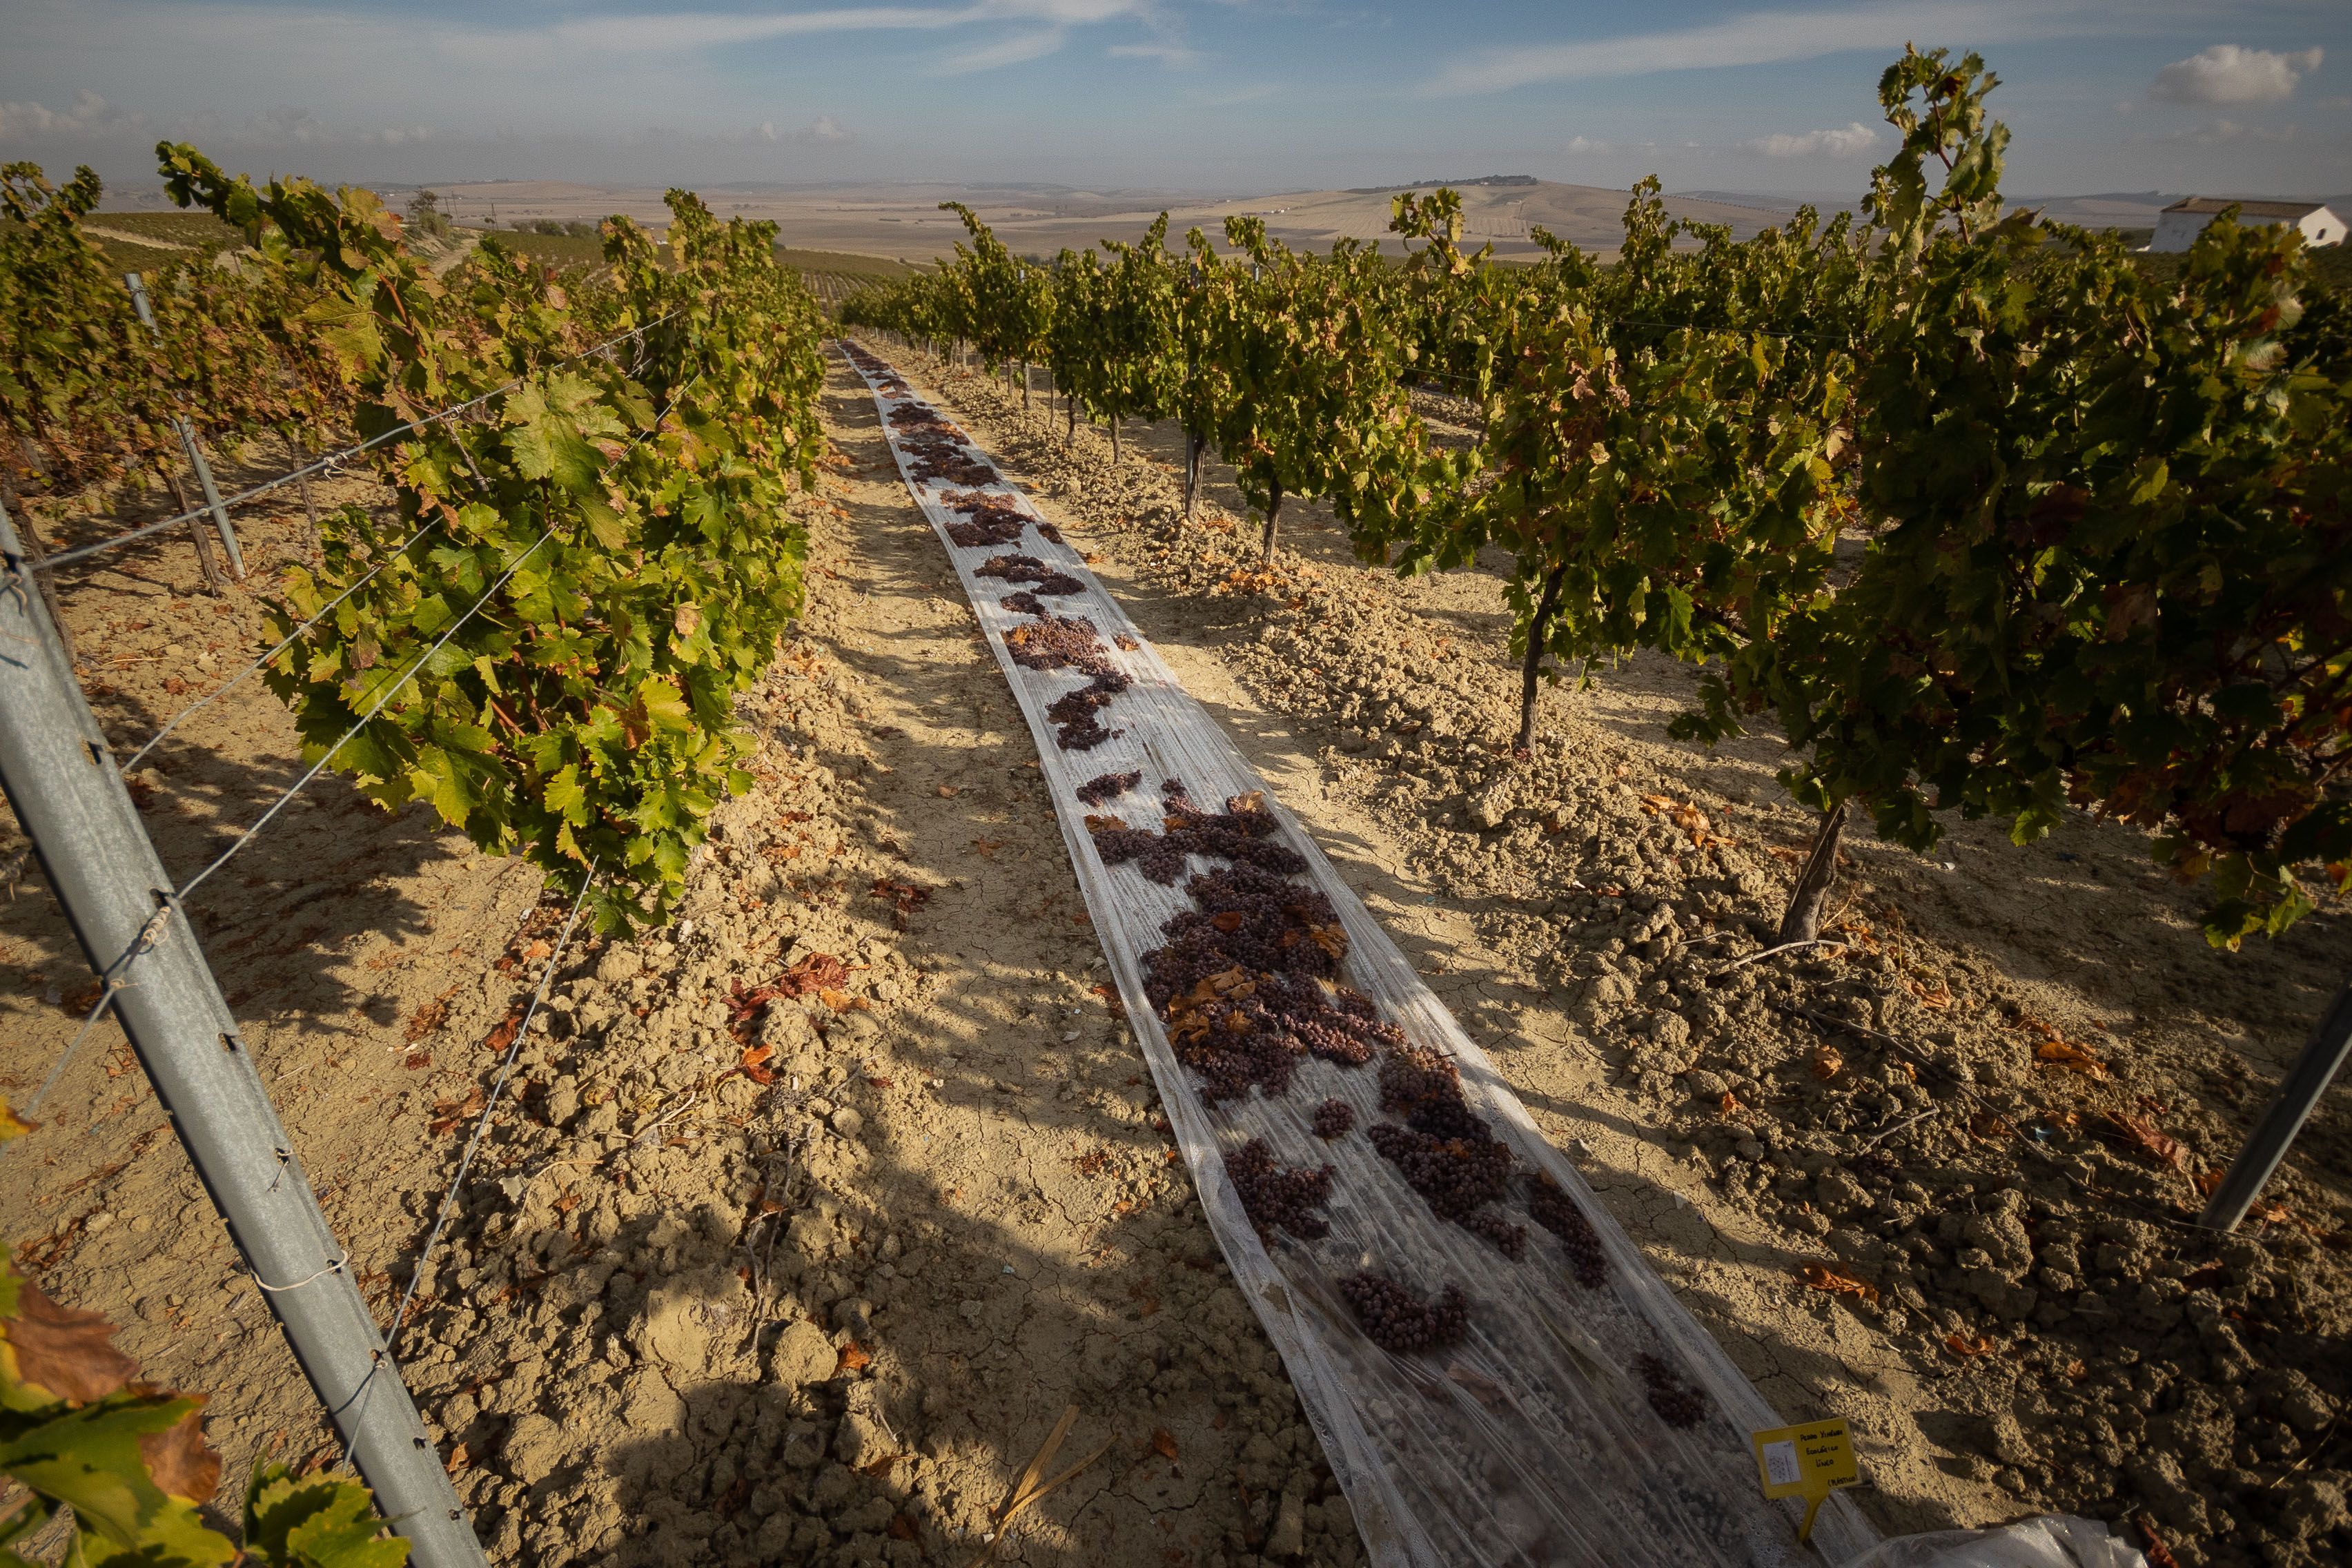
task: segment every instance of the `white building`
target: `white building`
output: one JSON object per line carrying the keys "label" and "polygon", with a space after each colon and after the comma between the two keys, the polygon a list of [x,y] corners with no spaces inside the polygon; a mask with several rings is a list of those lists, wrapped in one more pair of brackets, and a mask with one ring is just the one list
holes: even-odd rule
{"label": "white building", "polygon": [[2320,203],[2192,196],[2162,209],[2148,250],[2152,252],[2180,252],[2188,250],[2203,229],[2218,216],[2234,205],[2239,211],[2239,222],[2249,226],[2279,224],[2292,225],[2301,231],[2308,246],[2331,246],[2344,242],[2347,223],[2326,205]]}

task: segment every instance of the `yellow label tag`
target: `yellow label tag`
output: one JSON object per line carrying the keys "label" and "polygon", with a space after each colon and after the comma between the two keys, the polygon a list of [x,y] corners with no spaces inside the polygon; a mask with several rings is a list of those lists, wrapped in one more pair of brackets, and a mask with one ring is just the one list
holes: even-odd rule
{"label": "yellow label tag", "polygon": [[1859,1470],[1846,1421],[1836,1419],[1754,1432],[1751,1437],[1765,1496],[1772,1500],[1801,1495],[1807,1500],[1806,1512],[1799,1531],[1800,1541],[1809,1540],[1817,1510],[1832,1490],[1858,1482]]}

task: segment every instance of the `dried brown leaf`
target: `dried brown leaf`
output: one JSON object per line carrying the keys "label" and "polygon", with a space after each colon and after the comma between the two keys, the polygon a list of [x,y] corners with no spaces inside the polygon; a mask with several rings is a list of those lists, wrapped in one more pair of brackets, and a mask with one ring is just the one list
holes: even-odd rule
{"label": "dried brown leaf", "polygon": [[5,1355],[16,1378],[57,1398],[87,1404],[120,1390],[137,1373],[137,1362],[110,1343],[116,1328],[100,1314],[59,1306],[28,1279],[19,1281],[17,1317],[0,1321],[0,1354]]}
{"label": "dried brown leaf", "polygon": [[1831,1294],[1855,1297],[1875,1306],[1881,1294],[1876,1287],[1838,1268],[1825,1265],[1807,1265],[1801,1271],[1801,1277],[1811,1289]]}
{"label": "dried brown leaf", "polygon": [[156,1485],[168,1495],[199,1505],[210,1500],[217,1489],[222,1469],[222,1458],[205,1444],[198,1411],[191,1410],[181,1421],[164,1431],[142,1434],[138,1439],[139,1449]]}

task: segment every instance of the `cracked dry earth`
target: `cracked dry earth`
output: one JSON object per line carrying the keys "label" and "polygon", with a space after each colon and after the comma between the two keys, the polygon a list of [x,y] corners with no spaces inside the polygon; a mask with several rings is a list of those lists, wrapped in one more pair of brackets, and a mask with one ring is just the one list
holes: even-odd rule
{"label": "cracked dry earth", "polygon": [[1326,508],[1286,507],[1282,552],[1268,574],[1227,469],[1214,468],[1199,520],[1181,520],[1179,432],[1128,426],[1124,452],[1000,381],[900,357],[1087,557],[1487,1049],[1549,1136],[1570,1151],[1658,1268],[1788,1419],[1843,1414],[1856,1425],[1869,1487],[1856,1500],[1889,1531],[1979,1525],[2055,1509],[2099,1517],[2189,1563],[2320,1564],[2352,1551],[2352,1118],[2339,1085],[2245,1227],[2223,1239],[2187,1224],[2352,963],[2352,920],[2340,903],[2239,955],[2210,952],[2195,930],[2200,889],[2171,885],[2133,833],[2078,817],[2028,849],[1988,824],[1960,824],[1931,861],[1850,832],[1829,950],[1759,961],[1812,828],[1772,780],[1783,748],[1769,732],[1707,752],[1670,741],[1664,726],[1694,689],[1690,671],[1644,658],[1545,694],[1537,756],[1511,762],[1517,687],[1498,566],[1407,581],[1353,562]]}
{"label": "cracked dry earth", "polygon": [[[1094,1461],[1017,1517],[994,1552],[1003,1563],[1185,1565],[1361,1562],[1354,1530],[1278,1363],[1233,1286],[1155,1107],[1143,1061],[1113,1007],[1028,735],[933,536],[900,486],[863,387],[836,370],[825,409],[839,453],[812,521],[811,612],[741,710],[761,739],[754,792],[722,805],[673,928],[566,950],[445,1247],[418,1271],[419,1309],[398,1345],[413,1391],[499,1563],[908,1564],[971,1561],[1011,1484],[1070,1405],[1077,1419],[1046,1473]],[[280,876],[199,915],[285,1119],[382,1315],[403,1283],[562,919],[527,868],[478,858],[416,813],[388,820],[323,780],[314,836],[255,844]],[[215,1391],[206,1429],[237,1475],[264,1448],[316,1453],[326,1435],[286,1352],[109,1023],[26,1144],[44,1179],[0,1197],[25,1258],[61,1300],[112,1316],[152,1373]],[[163,762],[164,799],[194,798],[238,760],[241,791],[150,818],[176,866],[293,765],[291,727],[272,702],[230,697],[220,722]],[[37,882],[12,910],[7,1093],[20,1100],[69,1033],[70,939]],[[278,911],[342,900],[347,918],[318,931]],[[175,626],[218,614],[182,588]]]}

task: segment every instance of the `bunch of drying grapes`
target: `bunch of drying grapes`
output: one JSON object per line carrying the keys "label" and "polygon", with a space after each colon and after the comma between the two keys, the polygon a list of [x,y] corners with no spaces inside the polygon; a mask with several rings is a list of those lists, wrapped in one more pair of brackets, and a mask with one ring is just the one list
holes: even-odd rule
{"label": "bunch of drying grapes", "polygon": [[1528,1189],[1528,1207],[1531,1219],[1559,1237],[1579,1283],[1587,1289],[1599,1289],[1606,1283],[1610,1268],[1599,1233],[1567,1193],[1546,1173],[1538,1172]]}
{"label": "bunch of drying grapes", "polygon": [[1090,837],[1106,868],[1133,862],[1149,879],[1164,886],[1173,884],[1183,873],[1186,859],[1181,849],[1171,845],[1163,835],[1129,826],[1119,817],[1090,818],[1087,826]]}
{"label": "bunch of drying grapes", "polygon": [[1493,1243],[1510,1261],[1520,1261],[1524,1257],[1527,1240],[1527,1227],[1510,1222],[1491,1210],[1481,1209],[1456,1218],[1455,1222],[1467,1230]]}
{"label": "bunch of drying grapes", "polygon": [[1194,910],[1181,911],[1163,922],[1162,931],[1173,942],[1195,938],[1202,945],[1212,947],[1253,971],[1268,972],[1288,967],[1289,953],[1280,940],[1291,929],[1281,907],[1270,899],[1234,900],[1234,905],[1212,917]]}
{"label": "bunch of drying grapes", "polygon": [[1328,1163],[1317,1169],[1286,1169],[1277,1164],[1264,1140],[1252,1140],[1238,1151],[1227,1153],[1223,1162],[1244,1207],[1264,1240],[1277,1227],[1307,1240],[1328,1235],[1329,1224],[1315,1212],[1328,1202],[1335,1168]]}
{"label": "bunch of drying grapes", "polygon": [[[1341,987],[1331,994],[1315,979],[1289,971],[1266,973],[1257,994],[1271,1016],[1292,1036],[1297,1047],[1341,1066],[1359,1066],[1370,1059],[1376,1047],[1402,1040],[1402,1032],[1378,1019],[1363,998]],[[1365,1005],[1361,1012],[1346,1005],[1350,999]]]}
{"label": "bunch of drying grapes", "polygon": [[1106,867],[1133,862],[1148,879],[1163,886],[1172,886],[1183,874],[1187,864],[1184,848],[1167,836],[1129,826],[1114,818],[1115,826],[1089,826],[1089,834]]}
{"label": "bunch of drying grapes", "polygon": [[1087,751],[1122,732],[1105,730],[1094,714],[1132,684],[1129,677],[1117,669],[1097,664],[1087,684],[1060,697],[1045,710],[1047,718],[1057,725],[1056,746],[1065,751]]}
{"label": "bunch of drying grapes", "polygon": [[[1250,863],[1193,875],[1185,887],[1201,913],[1178,917],[1162,929],[1175,935],[1178,921],[1205,919],[1226,936],[1227,950],[1255,968],[1332,978],[1348,944],[1337,914],[1325,894]],[[1263,958],[1244,957],[1263,950]]]}
{"label": "bunch of drying grapes", "polygon": [[1223,974],[1236,968],[1230,957],[1212,942],[1202,941],[1197,931],[1191,941],[1169,943],[1144,952],[1140,958],[1146,980],[1146,994],[1155,1008],[1164,1012],[1179,998],[1194,993],[1201,983],[1211,976]]}
{"label": "bunch of drying grapes", "polygon": [[1379,1074],[1381,1109],[1407,1114],[1425,1100],[1434,1098],[1460,1100],[1458,1070],[1449,1058],[1429,1047],[1407,1046],[1391,1051],[1383,1060]]}
{"label": "bunch of drying grapes", "polygon": [[1368,1025],[1339,1010],[1327,1006],[1310,1014],[1278,1008],[1283,1024],[1310,1053],[1342,1066],[1360,1066],[1370,1059],[1377,1047],[1401,1034],[1393,1026],[1376,1021]]}
{"label": "bunch of drying grapes", "polygon": [[1076,792],[1077,798],[1088,806],[1100,806],[1109,800],[1130,791],[1141,782],[1140,771],[1119,773],[1108,773],[1095,777],[1078,787]]}
{"label": "bunch of drying grapes", "polygon": [[1306,869],[1306,860],[1297,852],[1266,838],[1278,826],[1269,814],[1258,809],[1244,809],[1219,815],[1200,815],[1184,795],[1181,781],[1171,780],[1163,786],[1169,831],[1155,837],[1136,830],[1107,846],[1099,834],[1096,841],[1107,865],[1135,861],[1146,878],[1163,886],[1171,885],[1182,875],[1189,855],[1242,862],[1286,877]]}
{"label": "bunch of drying grapes", "polygon": [[1312,1122],[1312,1130],[1318,1137],[1328,1141],[1342,1137],[1355,1126],[1355,1113],[1348,1102],[1336,1099],[1327,1099],[1317,1107]]}
{"label": "bunch of drying grapes", "polygon": [[1084,617],[1066,617],[1048,613],[1036,621],[1013,628],[1004,639],[1014,661],[1027,668],[1046,671],[1076,666],[1089,671],[1108,667],[1102,662],[1105,650],[1094,624]]}
{"label": "bunch of drying grapes", "polygon": [[903,405],[892,411],[889,416],[890,425],[908,439],[917,438],[919,435],[956,437],[961,435],[958,428],[927,406],[912,403]]}
{"label": "bunch of drying grapes", "polygon": [[1464,1222],[1475,1209],[1504,1197],[1513,1163],[1507,1147],[1492,1139],[1436,1138],[1383,1121],[1368,1128],[1367,1135],[1381,1156],[1396,1166],[1406,1183],[1423,1196],[1433,1212],[1444,1218]]}
{"label": "bunch of drying grapes", "polygon": [[[994,482],[999,477],[992,465],[964,451],[954,437],[961,434],[941,422],[937,422],[901,445],[916,455],[913,475],[919,481],[938,480],[963,486],[984,486]],[[1017,528],[1012,537],[996,542],[1012,542],[1019,537]]]}
{"label": "bunch of drying grapes", "polygon": [[1126,731],[1105,729],[1092,714],[1088,713],[1076,721],[1065,722],[1056,728],[1056,748],[1066,751],[1081,752],[1091,750]]}
{"label": "bunch of drying grapes", "polygon": [[1297,1059],[1278,1034],[1268,1028],[1253,998],[1217,996],[1169,1008],[1169,1039],[1177,1059],[1201,1079],[1200,1095],[1206,1105],[1245,1097],[1253,1086],[1270,1098],[1287,1093]]}
{"label": "bunch of drying grapes", "polygon": [[1325,1005],[1321,1011],[1304,1017],[1290,1013],[1285,1016],[1307,1048],[1315,1054],[1342,1065],[1360,1065],[1370,1059],[1376,1049],[1403,1048],[1406,1037],[1399,1027],[1382,1019],[1370,999],[1345,986],[1335,986],[1328,994],[1317,986],[1316,994]]}
{"label": "bunch of drying grapes", "polygon": [[[946,528],[952,541],[961,547],[993,547],[1018,542],[1030,520],[1001,497],[978,490],[953,490],[942,497],[944,506],[965,516],[969,521],[950,522]],[[978,479],[967,482],[987,483],[995,476],[984,472]]]}
{"label": "bunch of drying grapes", "polygon": [[1066,596],[1084,592],[1084,584],[1027,554],[1000,554],[992,557],[975,571],[975,575],[992,576],[1010,582],[1034,584],[1034,593],[1047,596]]}
{"label": "bunch of drying grapes", "polygon": [[1076,722],[1106,705],[1115,697],[1130,688],[1131,680],[1124,672],[1107,667],[1096,670],[1087,684],[1066,694],[1048,706],[1046,715],[1050,721],[1059,723]]}
{"label": "bunch of drying grapes", "polygon": [[1651,1407],[1668,1426],[1682,1430],[1695,1426],[1706,1417],[1708,1406],[1705,1392],[1695,1384],[1684,1383],[1672,1365],[1660,1357],[1645,1352],[1636,1356],[1636,1369],[1645,1386]]}
{"label": "bunch of drying grapes", "polygon": [[1022,590],[1000,598],[1000,605],[1008,612],[1042,616],[1052,613],[1033,592]]}
{"label": "bunch of drying grapes", "polygon": [[1467,1328],[1467,1300],[1458,1285],[1448,1284],[1433,1304],[1424,1304],[1413,1292],[1380,1275],[1366,1271],[1349,1276],[1339,1281],[1339,1289],[1372,1342],[1394,1354],[1414,1353],[1450,1345],[1464,1338]]}
{"label": "bunch of drying grapes", "polygon": [[1001,513],[967,521],[951,521],[946,525],[946,531],[954,543],[961,547],[992,547],[1019,542],[1025,523],[1017,514]]}

